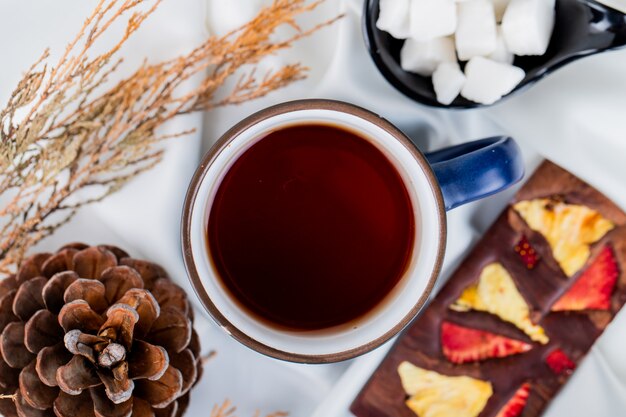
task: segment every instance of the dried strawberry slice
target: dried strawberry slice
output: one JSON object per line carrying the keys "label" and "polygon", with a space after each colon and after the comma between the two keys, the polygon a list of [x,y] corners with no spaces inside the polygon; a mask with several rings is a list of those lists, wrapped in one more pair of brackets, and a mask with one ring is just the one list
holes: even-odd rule
{"label": "dried strawberry slice", "polygon": [[520,387],[509,400],[505,405],[498,413],[495,417],[519,417],[523,411],[527,403],[530,393],[530,383],[523,383]]}
{"label": "dried strawberry slice", "polygon": [[611,296],[619,275],[618,266],[613,251],[610,246],[606,245],[601,250],[593,262],[581,275],[578,279],[552,307],[552,311],[581,310],[609,310],[611,305]]}
{"label": "dried strawberry slice", "polygon": [[519,255],[522,261],[529,270],[534,269],[539,260],[539,256],[535,250],[531,245],[526,236],[524,234],[514,248],[515,252]]}
{"label": "dried strawberry slice", "polygon": [[501,358],[529,351],[533,347],[528,343],[509,338],[489,332],[465,327],[447,321],[443,321],[441,329],[441,340],[443,355],[451,362],[457,364],[479,361],[492,358]]}
{"label": "dried strawberry slice", "polygon": [[550,353],[546,358],[546,363],[555,374],[560,375],[565,373],[570,374],[576,368],[576,364],[559,348],[557,348]]}

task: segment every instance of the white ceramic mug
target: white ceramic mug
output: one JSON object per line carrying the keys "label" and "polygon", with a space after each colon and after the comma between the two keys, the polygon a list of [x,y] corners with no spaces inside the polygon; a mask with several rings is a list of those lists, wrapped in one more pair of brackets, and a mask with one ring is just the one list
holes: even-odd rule
{"label": "white ceramic mug", "polygon": [[[284,360],[309,363],[325,363],[348,359],[372,350],[394,336],[416,316],[428,298],[441,268],[446,242],[446,210],[504,189],[523,177],[523,168],[517,147],[511,138],[493,138],[453,147],[425,157],[402,132],[381,117],[361,108],[345,103],[327,100],[301,100],[272,107],[250,116],[228,131],[206,155],[193,178],[185,201],[182,223],[182,241],[185,263],[193,286],[202,303],[218,324],[235,339],[261,353]],[[394,165],[404,181],[412,202],[416,235],[409,265],[404,275],[378,306],[360,318],[347,324],[316,331],[289,331],[270,326],[248,312],[223,285],[211,260],[207,234],[207,226],[212,203],[223,178],[235,161],[250,147],[270,132],[291,125],[313,123],[335,125],[355,132],[375,145]]]}

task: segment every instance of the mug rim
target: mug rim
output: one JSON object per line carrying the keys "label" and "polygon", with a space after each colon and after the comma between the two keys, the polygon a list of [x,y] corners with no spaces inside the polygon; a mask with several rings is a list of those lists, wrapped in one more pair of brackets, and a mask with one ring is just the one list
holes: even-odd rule
{"label": "mug rim", "polygon": [[[217,324],[236,340],[249,348],[267,356],[286,361],[311,364],[332,363],[347,360],[364,354],[380,346],[397,334],[415,318],[427,301],[441,270],[445,251],[447,231],[445,208],[443,196],[434,172],[423,154],[404,133],[384,118],[368,110],[350,103],[327,99],[304,99],[281,103],[261,110],[247,117],[225,132],[203,157],[191,180],[185,197],[181,221],[181,242],[185,267],[193,289],[205,309]],[[259,122],[284,114],[304,110],[327,110],[350,114],[375,125],[400,142],[416,161],[422,170],[433,193],[439,222],[439,240],[436,255],[436,259],[424,290],[411,309],[401,320],[377,338],[355,348],[327,354],[300,354],[281,350],[262,343],[243,332],[237,327],[216,307],[202,283],[191,248],[191,221],[194,204],[209,168],[224,148],[235,138]]]}

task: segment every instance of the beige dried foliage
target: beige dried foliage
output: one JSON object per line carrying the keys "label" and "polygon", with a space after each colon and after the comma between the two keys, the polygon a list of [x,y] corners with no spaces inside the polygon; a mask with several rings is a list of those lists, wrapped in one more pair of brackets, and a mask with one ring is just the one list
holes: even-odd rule
{"label": "beige dried foliage", "polygon": [[[128,77],[116,83],[108,82],[121,63],[118,52],[126,41],[156,9],[162,0],[101,0],[55,65],[50,64],[48,51],[27,71],[13,92],[6,106],[0,110],[0,237],[0,273],[10,273],[21,260],[28,249],[63,225],[84,205],[99,201],[119,189],[131,179],[154,166],[162,159],[163,151],[158,143],[163,140],[188,134],[184,132],[159,137],[158,127],[178,116],[255,99],[305,77],[306,68],[296,62],[259,77],[255,70],[256,64],[265,57],[290,46],[299,39],[334,21],[325,22],[308,30],[301,30],[295,23],[295,17],[315,9],[322,1],[276,0],[247,24],[223,37],[211,37],[188,54],[156,64],[145,63]],[[110,35],[108,30],[112,24],[125,19],[127,28],[111,49],[93,56],[94,45]],[[277,38],[276,29],[287,24],[295,29],[291,37]],[[194,77],[203,77],[200,85],[182,93],[180,88]],[[232,77],[240,77],[230,91],[220,91]]]}
{"label": "beige dried foliage", "polygon": [[[210,417],[235,417],[236,408],[229,400],[225,400],[222,404],[214,406],[211,412]],[[265,417],[287,417],[289,414],[286,412],[281,411],[277,411],[270,414],[265,415]],[[261,414],[258,410],[254,415],[254,417],[261,417]]]}

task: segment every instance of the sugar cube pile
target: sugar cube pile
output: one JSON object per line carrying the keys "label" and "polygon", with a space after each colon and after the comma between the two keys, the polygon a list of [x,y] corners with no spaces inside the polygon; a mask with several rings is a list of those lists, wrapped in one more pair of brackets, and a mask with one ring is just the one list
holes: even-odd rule
{"label": "sugar cube pile", "polygon": [[[469,100],[483,104],[492,104],[512,91],[525,78],[525,72],[512,64],[516,56],[545,54],[549,45],[555,21],[555,0],[380,0],[380,13],[376,24],[379,29],[387,32],[397,39],[406,39],[400,55],[403,70],[431,78],[438,102],[449,105],[459,94]],[[463,72],[458,62],[465,62]]]}

